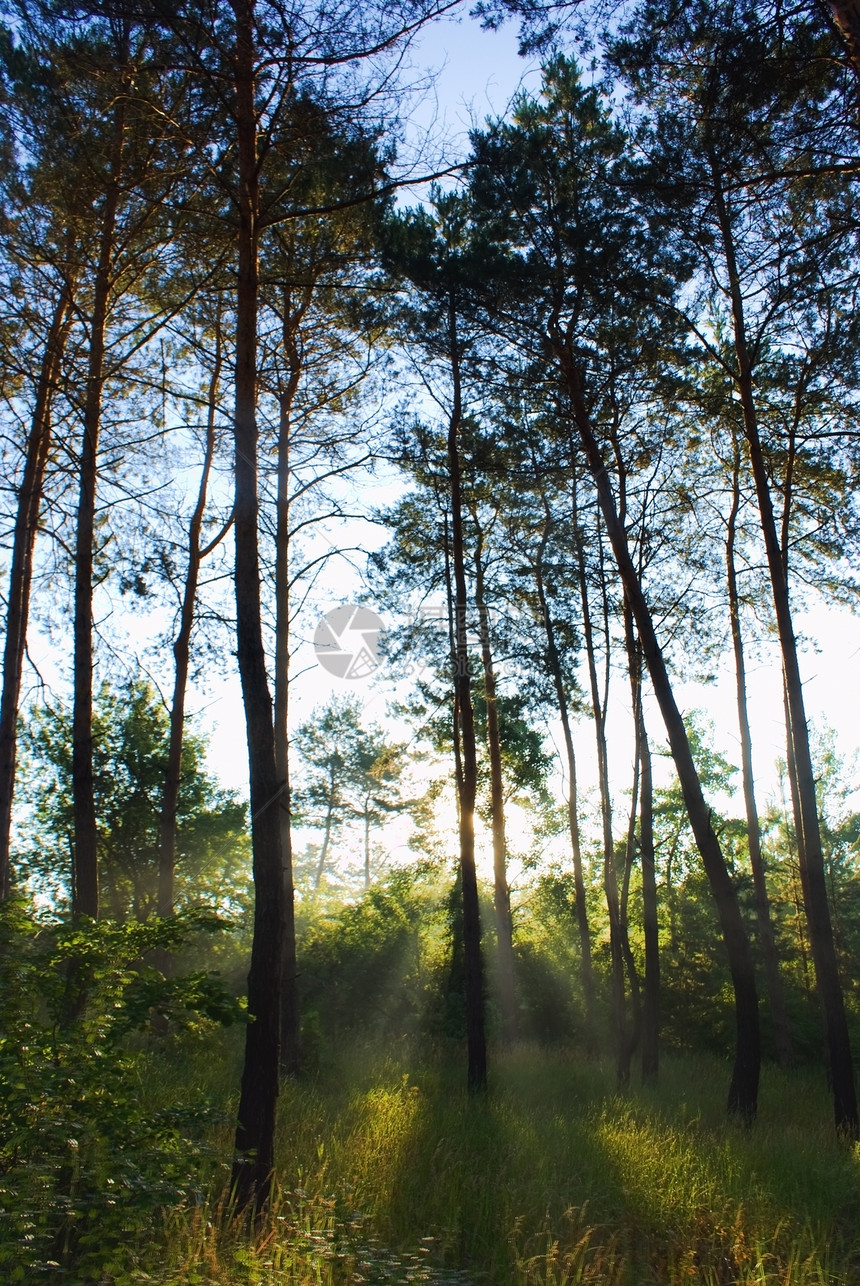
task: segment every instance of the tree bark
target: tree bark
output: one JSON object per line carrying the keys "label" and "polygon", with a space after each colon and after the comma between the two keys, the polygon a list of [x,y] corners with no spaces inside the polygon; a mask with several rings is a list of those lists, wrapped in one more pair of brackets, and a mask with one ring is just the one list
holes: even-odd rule
{"label": "tree bark", "polygon": [[185,724],[185,708],[196,597],[201,563],[211,546],[206,550],[201,549],[200,541],[207,499],[209,479],[215,450],[217,394],[222,362],[220,319],[216,333],[215,358],[209,385],[206,434],[204,456],[196,501],[190,520],[188,538],[188,556],[178,632],[173,645],[174,663],[174,682],[170,713],[170,725],[168,755],[161,801],[157,912],[160,917],[172,916],[174,908],[176,830]]}
{"label": "tree bark", "polygon": [[642,1077],[644,1083],[655,1083],[658,1077],[659,1067],[660,994],[660,969],[658,907],[653,830],[653,790],[651,756],[640,698],[639,718],[640,794],[640,850],[642,873],[643,923],[645,951],[645,964],[642,1039]]}
{"label": "tree bark", "polygon": [[732,503],[728,519],[726,541],[726,566],[731,636],[735,661],[736,693],[742,764],[742,778],[750,861],[755,893],[757,921],[778,1061],[784,1067],[793,1064],[793,1052],[768,898],[755,793],[750,726],[748,716],[744,650],[740,618],[740,603],[734,554],[740,498],[739,472],[740,462],[737,442],[733,440],[733,457]]}
{"label": "tree bark", "polygon": [[279,393],[278,466],[275,569],[276,623],[274,701],[276,770],[282,786],[279,809],[283,869],[284,933],[281,1011],[281,1071],[287,1075],[297,1075],[301,1064],[297,950],[295,924],[295,898],[292,850],[289,742],[290,631],[291,627],[290,566],[291,521],[290,498],[292,427],[292,411],[301,376],[301,360],[295,332],[307,306],[307,293],[294,316],[289,288],[285,286],[282,308],[283,344],[287,367],[286,383]]}
{"label": "tree bark", "polygon": [[74,848],[72,878],[72,915],[97,918],[99,910],[98,869],[98,842],[93,773],[93,578],[98,449],[103,397],[106,337],[126,129],[124,97],[119,96],[114,109],[112,151],[101,219],[98,262],[93,288],[93,304],[90,322],[90,339],[79,470],[79,490],[75,545],[74,628],[74,681],[72,731],[72,790],[74,821]]}
{"label": "tree bark", "polygon": [[272,1178],[279,1075],[280,1005],[284,932],[284,893],[279,802],[284,784],[276,769],[273,714],[262,635],[258,533],[257,422],[256,411],[257,371],[259,194],[253,0],[230,0],[235,20],[234,99],[238,158],[238,220],[235,369],[235,499],[234,512],[237,651],[248,743],[254,889],[254,926],[248,982],[248,1022],[241,1084],[232,1181],[238,1208],[258,1210],[267,1202]]}
{"label": "tree bark", "polygon": [[16,510],[8,594],[3,665],[3,686],[0,701],[0,900],[8,899],[11,891],[10,840],[17,751],[17,725],[29,613],[34,552],[46,468],[50,450],[52,405],[69,327],[71,292],[64,286],[56,302],[42,357]]}
{"label": "tree bark", "polygon": [[[619,1070],[619,1084],[625,1089],[629,1083],[631,1061],[642,1037],[642,1001],[640,979],[629,937],[629,890],[636,849],[636,820],[641,773],[641,737],[645,729],[639,718],[642,699],[642,657],[636,640],[632,611],[625,593],[622,597],[622,617],[634,716],[634,778],[632,787],[622,887],[619,908],[619,939],[631,997],[631,1025],[622,1047],[622,1059]],[[616,401],[613,386],[610,440],[615,461],[618,492],[618,515],[621,527],[627,529],[627,468],[619,433],[621,414]],[[604,712],[609,693],[609,631],[607,581],[605,573],[603,544],[599,542],[603,616],[607,663],[606,669]],[[640,546],[637,574],[641,582],[643,562]],[[571,460],[571,469],[575,469],[575,459]]]}
{"label": "tree bark", "polygon": [[608,753],[605,724],[605,699],[601,698],[588,588],[583,535],[579,522],[576,493],[577,477],[572,473],[573,502],[572,521],[583,628],[597,757],[602,833],[604,891],[609,919],[613,1042],[618,1083],[622,1089],[629,1083],[629,1061],[625,1008],[624,956],[622,944],[620,906],[612,827],[612,812],[608,768]]}
{"label": "tree bark", "polygon": [[728,956],[735,1000],[736,1034],[735,1056],[728,1098],[728,1110],[750,1124],[756,1115],[760,1065],[760,1037],[757,990],[751,951],[736,892],[711,822],[682,718],[679,712],[642,586],[630,556],[625,529],[619,521],[609,478],[588,412],[581,377],[569,338],[558,333],[552,336],[553,347],[568,388],[573,414],[597,494],[608,536],[624,590],[630,602],[644,658],[665,725],[690,823],[712,890]]}
{"label": "tree bark", "polygon": [[574,872],[575,913],[579,937],[583,988],[586,1012],[586,1053],[589,1058],[595,1058],[598,1053],[596,992],[582,862],[578,809],[576,760],[572,734],[569,705],[555,632],[546,596],[542,565],[544,548],[549,531],[549,516],[534,566],[536,589],[546,637],[546,658],[553,681],[562,729],[568,775],[568,823]]}
{"label": "tree bark", "polygon": [[[634,778],[632,788],[621,904],[621,925],[622,947],[631,992],[632,1030],[627,1045],[629,1062],[643,1038],[645,1022],[639,976],[629,939],[629,885],[635,859],[637,811],[640,824],[640,851],[643,855],[643,925],[646,943],[646,972],[650,967],[653,976],[653,958],[649,961],[649,949],[654,950],[657,941],[650,941],[647,924],[649,908],[647,904],[651,889],[646,893],[647,879],[641,831],[643,814],[650,824],[651,795],[646,803],[640,804],[640,795],[645,790],[651,791],[650,758],[642,709],[642,657],[636,638],[632,610],[625,594],[622,608],[624,631],[631,691],[634,732]],[[643,1072],[643,1080],[656,1080],[656,1067],[650,1071],[652,1061],[656,1060],[656,1011],[652,1008],[648,1016],[652,1024],[648,1034],[651,1046],[647,1060],[643,1055],[643,1064],[648,1063],[649,1073]],[[651,865],[650,876],[653,886],[653,835],[650,831],[645,841],[650,844]],[[653,920],[656,926],[656,886],[654,886]],[[659,979],[659,960],[657,966]]]}
{"label": "tree bark", "polygon": [[766,463],[760,439],[739,274],[736,261],[732,222],[716,161],[712,160],[713,189],[729,284],[737,365],[736,379],[743,415],[744,429],[756,491],[781,650],[789,725],[787,742],[795,766],[799,811],[798,847],[812,955],[824,1014],[833,1090],[836,1131],[852,1140],[860,1137],[860,1129],[850,1041],[829,910],[810,747],[796,643],[790,607],[786,572],[775,520]]}
{"label": "tree bark", "polygon": [[[448,618],[447,622],[449,649],[452,667],[456,666],[457,644],[455,621],[456,610],[451,565],[451,545],[448,513],[444,519],[444,570]],[[456,789],[455,793],[457,810],[458,828],[461,810],[463,768],[459,722],[457,688],[453,684],[452,719],[452,738]]]}
{"label": "tree bark", "polygon": [[494,907],[497,933],[502,1029],[502,1041],[507,1047],[517,1039],[517,1025],[512,921],[506,865],[507,856],[501,746],[496,685],[492,656],[488,610],[486,605],[482,551],[482,534],[478,528],[475,556],[475,600],[478,616],[487,722],[486,734],[490,771],[491,803],[491,820],[494,866]]}
{"label": "tree bark", "polygon": [[455,653],[453,658],[456,715],[455,734],[460,747],[461,769],[458,777],[460,870],[462,878],[466,1021],[468,1056],[468,1088],[474,1092],[485,1091],[487,1082],[483,971],[480,918],[475,857],[475,830],[474,819],[478,779],[477,756],[467,638],[468,599],[465,566],[462,489],[459,444],[462,410],[459,343],[458,339],[456,305],[452,295],[448,312],[453,401],[449,422],[447,446],[451,505],[451,558],[454,587],[454,619]]}

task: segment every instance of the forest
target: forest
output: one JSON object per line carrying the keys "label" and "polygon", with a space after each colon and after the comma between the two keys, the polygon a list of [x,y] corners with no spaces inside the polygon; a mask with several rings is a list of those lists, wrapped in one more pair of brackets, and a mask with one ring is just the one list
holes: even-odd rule
{"label": "forest", "polygon": [[[3,665],[0,705],[0,1275],[3,1281],[132,1286],[402,1283],[817,1286],[860,1282],[860,1131],[853,1050],[860,1048],[860,811],[857,761],[806,707],[804,613],[856,609],[860,584],[860,4],[793,0],[481,0],[472,11],[452,0],[3,0],[0,22],[0,408]],[[456,142],[426,114],[435,88],[419,47],[433,25],[455,18],[479,40],[514,31],[528,76],[509,103]],[[210,755],[207,702],[221,682],[241,691],[247,790],[224,785]],[[749,691],[764,668],[776,676],[779,761],[765,778]],[[731,673],[730,752],[706,709],[716,669]],[[314,665],[344,680],[310,708]]]}

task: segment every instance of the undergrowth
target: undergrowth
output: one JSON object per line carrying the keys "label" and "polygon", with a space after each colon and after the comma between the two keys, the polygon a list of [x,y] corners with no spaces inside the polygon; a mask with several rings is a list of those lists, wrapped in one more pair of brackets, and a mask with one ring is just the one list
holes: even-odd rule
{"label": "undergrowth", "polygon": [[[657,1089],[612,1094],[609,1069],[529,1047],[497,1056],[489,1095],[470,1098],[460,1087],[461,1068],[455,1055],[408,1071],[392,1059],[381,1067],[354,1051],[347,1065],[312,1083],[286,1084],[281,1097],[277,1188],[265,1222],[252,1232],[231,1216],[217,1190],[223,1173],[213,1174],[208,1198],[167,1210],[148,1247],[137,1243],[123,1273],[79,1280],[165,1286],[338,1286],[411,1282],[533,1286],[650,1286],[657,1283],[700,1283],[704,1286],[834,1286],[860,1282],[860,1190],[857,1154],[834,1139],[827,1095],[811,1076],[765,1069],[759,1122],[748,1132],[725,1121],[723,1098],[727,1068],[712,1060],[668,1061]],[[211,1059],[199,1054],[198,1078],[217,1094]],[[224,1125],[214,1145],[229,1157],[230,1130]],[[175,1064],[177,1082],[190,1071]],[[169,1074],[157,1092],[169,1092]]]}

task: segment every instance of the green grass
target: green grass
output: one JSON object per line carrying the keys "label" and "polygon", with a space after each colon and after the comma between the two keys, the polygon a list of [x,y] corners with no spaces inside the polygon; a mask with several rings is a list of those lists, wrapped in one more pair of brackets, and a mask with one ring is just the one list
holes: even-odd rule
{"label": "green grass", "polygon": [[269,1220],[254,1240],[231,1228],[222,1210],[204,1207],[171,1215],[168,1257],[173,1267],[149,1278],[174,1284],[319,1283],[469,1282],[553,1286],[593,1283],[626,1286],[689,1282],[718,1286],[734,1283],[793,1286],[860,1282],[860,1156],[835,1142],[825,1088],[808,1074],[764,1070],[759,1122],[751,1132],[726,1122],[723,1107],[729,1069],[713,1060],[667,1062],[658,1088],[616,1097],[609,1070],[571,1057],[524,1047],[494,1060],[490,1094],[476,1099],[465,1095],[460,1056],[412,1069],[392,1060],[380,1067],[359,1053],[315,1084],[288,1085],[282,1094],[278,1148],[278,1188]]}

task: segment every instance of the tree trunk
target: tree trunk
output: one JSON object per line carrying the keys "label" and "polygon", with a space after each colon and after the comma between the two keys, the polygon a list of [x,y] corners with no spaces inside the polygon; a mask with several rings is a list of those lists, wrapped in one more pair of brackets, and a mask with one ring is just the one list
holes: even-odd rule
{"label": "tree trunk", "polygon": [[[448,618],[447,622],[449,649],[452,667],[456,667],[457,641],[455,622],[455,598],[452,578],[449,521],[447,512],[444,521],[444,569]],[[463,771],[459,722],[457,688],[453,685],[454,694],[452,704],[452,738],[456,789],[455,793],[457,810],[458,828],[460,823],[461,809]]]}
{"label": "tree trunk", "polygon": [[283,871],[284,933],[281,1011],[281,1071],[287,1075],[299,1074],[301,1059],[294,879],[292,858],[291,797],[289,763],[289,702],[291,621],[290,570],[291,512],[290,505],[292,410],[301,375],[301,360],[296,340],[296,330],[306,305],[293,317],[289,287],[285,287],[282,312],[284,354],[287,362],[287,380],[279,395],[278,469],[275,570],[276,622],[274,701],[276,770],[282,787],[279,810]]}
{"label": "tree trunk", "polygon": [[546,637],[546,659],[553,681],[564,740],[568,778],[568,823],[574,872],[575,911],[580,945],[582,979],[586,1011],[586,1053],[589,1058],[596,1057],[598,1053],[596,992],[583,873],[578,812],[576,761],[570,718],[569,706],[554,628],[547,601],[542,568],[543,553],[549,529],[547,524],[534,567],[537,593]]}
{"label": "tree trunk", "polygon": [[125,138],[125,103],[121,95],[115,105],[113,147],[101,221],[99,256],[94,285],[80,461],[79,491],[75,546],[74,631],[74,682],[72,732],[72,790],[75,839],[72,878],[72,914],[97,917],[99,909],[98,876],[98,841],[93,778],[93,578],[98,445],[102,410],[106,333]]}
{"label": "tree trunk", "polygon": [[494,866],[494,906],[497,934],[502,1028],[502,1042],[506,1047],[517,1039],[513,939],[513,931],[506,863],[507,859],[501,745],[496,686],[492,655],[488,611],[486,606],[482,552],[482,534],[479,529],[475,555],[475,600],[478,616],[487,722],[486,734],[490,769],[491,803],[491,820]]}
{"label": "tree trunk", "polygon": [[[629,939],[629,885],[635,856],[637,811],[641,827],[644,806],[640,807],[640,793],[646,789],[651,792],[650,760],[642,711],[642,657],[636,638],[632,612],[625,594],[622,608],[624,631],[630,681],[634,727],[634,778],[632,788],[621,904],[621,924],[622,948],[631,992],[632,1030],[627,1044],[629,1064],[643,1037],[644,1020],[640,980]],[[643,926],[647,918],[645,885],[647,880],[643,859]],[[653,882],[653,834],[648,837],[651,848],[651,878]],[[654,1079],[657,1073],[643,1073],[643,1080]],[[646,971],[649,966],[647,950],[648,934],[646,928]],[[652,1031],[648,1033],[652,1041],[656,1039]],[[651,808],[650,793],[646,810]],[[654,910],[656,925],[656,888]],[[640,833],[640,851],[642,851],[642,838]],[[646,772],[644,761],[648,760]]]}
{"label": "tree trunk", "polygon": [[592,476],[616,564],[632,610],[645,661],[665,725],[690,823],[712,890],[727,951],[735,998],[736,1046],[727,1110],[749,1123],[755,1118],[760,1070],[760,1037],[757,990],[751,951],[736,892],[711,822],[682,718],[675,699],[644,592],[629,553],[626,532],[619,521],[608,475],[587,409],[579,370],[567,337],[555,335],[554,348],[569,391],[574,418]]}
{"label": "tree trunk", "polygon": [[[619,901],[619,932],[624,969],[630,992],[631,1021],[622,1046],[617,1076],[619,1086],[623,1091],[629,1087],[631,1062],[640,1044],[642,1035],[642,999],[640,978],[629,936],[629,899],[630,881],[635,860],[636,841],[635,836],[636,821],[635,812],[631,810],[626,849],[624,870]],[[634,798],[638,800],[639,770],[638,761],[635,773]]]}
{"label": "tree trunk", "polygon": [[255,911],[248,988],[248,1022],[241,1084],[232,1181],[238,1207],[258,1209],[268,1201],[274,1161],[274,1142],[279,1077],[280,1005],[284,932],[284,895],[279,802],[284,784],[276,769],[273,714],[262,635],[258,533],[256,370],[258,286],[259,187],[254,62],[254,0],[230,0],[236,20],[234,78],[238,176],[238,274],[236,294],[235,393],[235,504],[234,509],[237,651],[248,743]]}
{"label": "tree trunk", "polygon": [[641,768],[640,785],[640,849],[642,873],[643,924],[645,951],[645,967],[642,1040],[642,1078],[645,1083],[656,1082],[659,1070],[659,1028],[660,970],[658,908],[653,829],[653,790],[651,757],[644,717],[640,700],[639,717],[639,752]]}
{"label": "tree trunk", "polygon": [[727,525],[726,548],[726,563],[730,624],[735,663],[738,716],[742,763],[742,777],[750,861],[755,893],[757,921],[778,1061],[785,1068],[793,1063],[793,1052],[768,898],[755,793],[750,729],[748,716],[744,653],[740,619],[740,603],[734,554],[737,520],[740,502],[739,468],[740,461],[737,443],[733,438],[733,457],[732,502]]}
{"label": "tree trunk", "polygon": [[[623,1089],[629,1085],[631,1060],[642,1038],[642,1004],[640,979],[629,937],[629,890],[636,849],[636,822],[641,772],[641,737],[644,727],[640,719],[642,695],[642,657],[636,641],[632,611],[625,593],[622,597],[622,617],[634,716],[634,778],[632,787],[622,886],[619,909],[619,939],[631,997],[631,1020],[630,1030],[624,1041],[618,1079]],[[618,491],[618,516],[621,527],[627,529],[627,469],[619,433],[620,413],[613,394],[610,439],[615,460]],[[602,539],[599,544],[604,634],[607,660],[604,705],[604,716],[609,693],[609,648],[610,642],[607,585],[604,560],[604,549]],[[642,564],[641,544],[637,574],[641,582]],[[572,456],[570,470],[575,471],[575,460]]]}
{"label": "tree trunk", "polygon": [[625,1010],[624,957],[622,943],[619,896],[612,830],[612,818],[605,722],[605,699],[601,698],[587,581],[583,534],[579,525],[576,494],[577,478],[572,474],[573,502],[572,518],[576,555],[581,609],[597,756],[602,831],[604,890],[609,920],[613,1041],[616,1064],[616,1075],[620,1087],[624,1088],[629,1081],[629,1062]]}
{"label": "tree trunk", "polygon": [[64,288],[56,302],[42,358],[16,511],[7,605],[2,697],[0,701],[0,900],[8,899],[11,891],[10,839],[17,750],[17,722],[27,633],[34,552],[45,472],[50,449],[52,403],[68,332],[71,302],[70,290]]}
{"label": "tree trunk", "polygon": [[451,557],[454,586],[454,628],[456,651],[453,657],[457,739],[460,748],[459,805],[460,870],[462,879],[466,1022],[468,1055],[468,1088],[475,1093],[486,1089],[487,1077],[483,974],[480,919],[475,854],[475,832],[474,819],[478,780],[477,757],[467,639],[468,596],[465,569],[462,490],[459,448],[459,434],[462,417],[459,346],[455,303],[452,296],[449,306],[449,327],[453,401],[448,432],[448,457],[451,509]]}
{"label": "tree trunk", "polygon": [[824,1011],[833,1090],[836,1131],[854,1140],[860,1136],[851,1047],[829,911],[814,779],[798,657],[789,600],[787,578],[774,515],[766,464],[759,434],[751,366],[746,337],[744,307],[736,261],[731,219],[716,162],[711,162],[717,215],[721,230],[731,298],[738,386],[751,467],[754,479],[779,636],[789,723],[787,739],[796,774],[800,826],[798,845],[810,940],[819,993]]}
{"label": "tree trunk", "polygon": [[178,632],[173,646],[174,660],[174,683],[170,714],[170,729],[168,755],[161,801],[157,910],[160,917],[170,917],[174,912],[176,829],[185,723],[185,708],[196,597],[201,562],[212,546],[202,551],[200,544],[210,474],[215,451],[217,395],[222,365],[220,319],[216,333],[215,359],[209,386],[207,425],[204,456],[197,496],[189,527],[188,542],[188,556]]}

